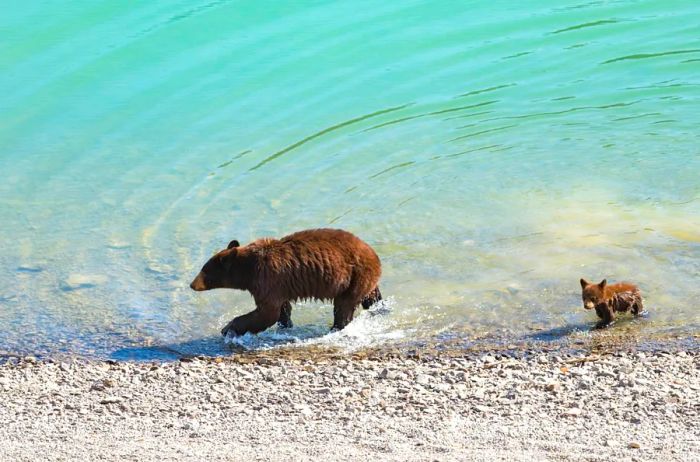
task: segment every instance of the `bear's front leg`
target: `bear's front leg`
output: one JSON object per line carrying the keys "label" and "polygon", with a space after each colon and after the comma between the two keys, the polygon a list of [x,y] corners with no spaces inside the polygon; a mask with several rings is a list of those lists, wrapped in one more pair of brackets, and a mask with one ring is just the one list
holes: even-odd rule
{"label": "bear's front leg", "polygon": [[244,315],[235,318],[226,325],[221,331],[223,336],[241,336],[249,332],[254,334],[262,331],[268,328],[277,322],[280,317],[281,304],[270,304],[260,305],[253,311]]}

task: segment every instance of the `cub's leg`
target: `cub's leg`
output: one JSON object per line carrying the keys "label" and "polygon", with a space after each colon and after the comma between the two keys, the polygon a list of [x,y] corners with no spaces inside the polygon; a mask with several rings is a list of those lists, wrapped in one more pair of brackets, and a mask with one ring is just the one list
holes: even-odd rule
{"label": "cub's leg", "polygon": [[282,304],[280,311],[280,315],[277,322],[280,328],[293,328],[293,323],[291,317],[292,307],[290,302],[288,300]]}
{"label": "cub's leg", "polygon": [[258,333],[268,328],[274,324],[280,319],[281,303],[273,303],[271,304],[259,304],[255,310],[244,315],[235,318],[226,325],[221,331],[222,335],[241,336],[248,332],[253,333]]}
{"label": "cub's leg", "polygon": [[632,314],[636,316],[639,316],[644,314],[643,302],[641,296],[637,296],[635,301],[632,307]]}
{"label": "cub's leg", "polygon": [[377,286],[367,295],[363,299],[361,303],[363,308],[364,309],[368,309],[374,304],[381,300],[382,300],[382,296],[378,286]]}
{"label": "cub's leg", "polygon": [[613,309],[609,305],[604,303],[605,304],[600,304],[595,307],[596,313],[602,319],[596,324],[596,328],[598,329],[606,327],[612,324],[614,320],[614,314]]}

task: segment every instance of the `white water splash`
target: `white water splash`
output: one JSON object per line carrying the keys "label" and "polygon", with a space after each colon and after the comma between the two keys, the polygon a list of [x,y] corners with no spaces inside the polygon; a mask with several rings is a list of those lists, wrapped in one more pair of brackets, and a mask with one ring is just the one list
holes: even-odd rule
{"label": "white water splash", "polygon": [[290,329],[273,328],[258,334],[247,334],[237,337],[226,336],[225,342],[249,350],[263,350],[281,347],[300,346],[306,347],[315,345],[337,347],[347,351],[351,351],[406,338],[407,330],[398,328],[390,316],[396,304],[393,297],[382,301],[370,309],[359,312],[353,321],[343,330],[329,332],[328,327],[316,324],[296,326]]}

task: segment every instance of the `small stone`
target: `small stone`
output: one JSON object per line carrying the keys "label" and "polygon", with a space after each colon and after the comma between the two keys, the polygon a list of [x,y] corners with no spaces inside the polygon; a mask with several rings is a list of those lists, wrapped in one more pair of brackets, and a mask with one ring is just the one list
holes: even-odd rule
{"label": "small stone", "polygon": [[628,444],[628,448],[633,449],[638,449],[641,447],[640,443],[633,441]]}
{"label": "small stone", "polygon": [[122,398],[114,396],[110,396],[112,397],[107,397],[101,400],[100,403],[101,404],[109,404],[118,403],[122,401]]}
{"label": "small stone", "polygon": [[33,356],[29,355],[31,356],[26,356],[23,358],[26,363],[30,363],[33,364],[37,362],[37,358]]}
{"label": "small stone", "polygon": [[561,416],[566,417],[577,417],[581,415],[581,409],[577,408],[572,408],[565,411],[561,414]]}
{"label": "small stone", "polygon": [[441,392],[447,392],[451,390],[451,386],[449,384],[443,383],[441,383],[434,386],[434,389]]}
{"label": "small stone", "polygon": [[92,392],[93,391],[103,391],[107,388],[111,388],[115,386],[115,382],[113,380],[109,379],[102,379],[104,380],[99,380],[93,383],[91,387]]}
{"label": "small stone", "polygon": [[431,378],[429,375],[424,374],[419,374],[416,379],[417,384],[426,385],[430,384]]}

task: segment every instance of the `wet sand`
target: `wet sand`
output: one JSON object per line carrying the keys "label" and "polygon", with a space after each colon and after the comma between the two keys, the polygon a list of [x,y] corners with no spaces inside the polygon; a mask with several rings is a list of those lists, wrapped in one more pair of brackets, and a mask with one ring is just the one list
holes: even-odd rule
{"label": "wet sand", "polygon": [[39,361],[30,357],[0,365],[0,419],[3,437],[0,443],[0,460],[271,460],[587,460],[700,460],[700,355],[698,351],[604,354],[541,353],[517,357],[485,352],[455,352],[426,355],[318,354],[306,359],[303,351],[285,355],[261,354],[212,359],[194,359],[160,364],[123,362]]}

